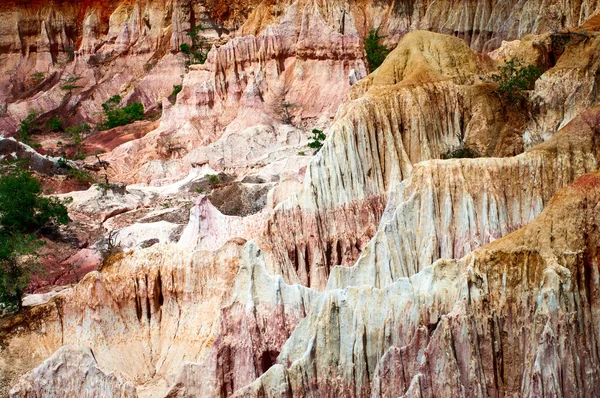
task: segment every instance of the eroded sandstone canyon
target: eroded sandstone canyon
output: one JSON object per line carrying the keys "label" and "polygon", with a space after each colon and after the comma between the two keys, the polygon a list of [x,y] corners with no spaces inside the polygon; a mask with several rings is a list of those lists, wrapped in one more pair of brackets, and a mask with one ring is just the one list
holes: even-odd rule
{"label": "eroded sandstone canyon", "polygon": [[[69,223],[47,236],[40,257],[46,272],[32,279],[21,312],[0,317],[0,395],[16,397],[589,397],[600,396],[600,2],[543,0],[436,1],[274,0],[209,1],[205,0],[2,1],[0,16],[0,161],[24,159],[49,194],[68,199]],[[499,94],[493,75],[513,58],[539,69],[541,74],[514,106]],[[104,129],[103,103],[118,94],[122,105],[142,103],[145,117],[128,125]],[[377,30],[390,51],[381,65],[369,73],[364,37]],[[204,63],[190,63],[182,51],[196,25],[208,51]],[[42,127],[59,116],[65,126],[92,125],[79,145],[63,133]],[[41,127],[22,143],[23,121],[33,114]],[[323,130],[327,138],[315,154],[309,144],[312,129]],[[447,158],[456,147],[471,147],[477,157]],[[85,154],[66,161],[63,141]],[[94,176],[96,181],[79,181],[69,169]]]}

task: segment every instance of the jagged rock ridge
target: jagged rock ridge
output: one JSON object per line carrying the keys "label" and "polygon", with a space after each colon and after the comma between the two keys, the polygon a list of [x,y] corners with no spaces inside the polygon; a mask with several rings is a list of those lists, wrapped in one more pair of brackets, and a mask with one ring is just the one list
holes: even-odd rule
{"label": "jagged rock ridge", "polygon": [[[112,178],[155,185],[115,185],[104,195],[95,189],[76,194],[71,213],[102,228],[118,228],[117,239],[127,250],[98,272],[89,273],[80,283],[2,325],[0,360],[1,387],[21,396],[44,394],[50,381],[67,394],[110,395],[141,396],[365,396],[592,395],[599,389],[595,313],[598,174],[581,176],[598,168],[598,108],[596,90],[598,40],[592,21],[579,30],[526,37],[486,55],[472,50],[499,48],[501,39],[582,24],[598,7],[593,1],[540,5],[538,1],[477,3],[451,2],[366,3],[309,1],[229,4],[176,2],[134,2],[131,7],[115,0],[102,7],[92,2],[76,17],[90,19],[88,35],[71,66],[55,65],[58,74],[84,70],[99,61],[100,67],[86,77],[86,94],[71,100],[82,118],[90,117],[102,99],[118,90],[149,105],[166,96],[185,68],[174,52],[186,37],[185,30],[199,20],[214,25],[207,33],[215,44],[205,65],[191,66],[174,106],[165,99],[159,128],[106,154],[113,166]],[[189,199],[207,174],[227,171],[269,187],[271,206],[293,194],[272,212],[269,206],[247,217],[225,216],[199,191],[195,202]],[[487,79],[503,58],[518,55],[546,70],[529,96],[531,107],[508,109]],[[29,44],[25,54],[11,53],[23,76],[67,52],[71,33],[56,36],[58,24],[42,23],[39,49]],[[365,71],[361,43],[367,29],[381,25],[389,43],[403,40],[378,71],[355,84]],[[10,104],[6,126],[39,104],[53,109],[64,100],[55,88]],[[303,130],[326,125],[337,110],[326,144],[316,157],[296,156],[307,138]],[[432,161],[463,140],[491,159]],[[281,96],[300,104],[293,114],[297,127],[280,122],[271,104]],[[57,18],[49,5],[35,15],[31,36],[36,37],[37,18]],[[404,33],[418,27],[451,32],[464,40],[427,32]],[[181,152],[165,154],[164,148],[181,145]],[[156,229],[159,243],[145,239]],[[296,181],[306,175],[300,193]],[[68,1],[59,5],[72,12]]]}

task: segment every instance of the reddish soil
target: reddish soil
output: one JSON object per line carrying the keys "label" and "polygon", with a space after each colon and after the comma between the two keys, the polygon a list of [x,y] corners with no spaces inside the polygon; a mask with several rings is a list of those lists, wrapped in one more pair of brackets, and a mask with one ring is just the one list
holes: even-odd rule
{"label": "reddish soil", "polygon": [[127,125],[104,131],[100,131],[91,135],[84,141],[87,154],[88,153],[107,152],[112,150],[123,143],[142,138],[151,131],[156,129],[159,124],[159,120],[153,121],[140,121]]}

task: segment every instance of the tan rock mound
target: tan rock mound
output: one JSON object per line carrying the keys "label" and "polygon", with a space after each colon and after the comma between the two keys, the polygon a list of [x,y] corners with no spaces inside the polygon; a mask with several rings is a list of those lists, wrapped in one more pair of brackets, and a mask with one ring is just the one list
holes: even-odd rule
{"label": "tan rock mound", "polygon": [[112,372],[105,372],[99,368],[92,351],[88,348],[63,346],[39,366],[22,377],[17,385],[12,388],[9,395],[12,398],[45,397],[45,398],[70,396],[108,398],[137,398],[137,393],[133,384],[124,380],[121,376]]}

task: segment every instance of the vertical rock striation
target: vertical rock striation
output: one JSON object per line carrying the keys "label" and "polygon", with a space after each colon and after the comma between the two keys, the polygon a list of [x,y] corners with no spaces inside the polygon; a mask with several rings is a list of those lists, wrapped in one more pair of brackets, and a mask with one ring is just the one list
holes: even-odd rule
{"label": "vertical rock striation", "polygon": [[422,162],[414,167],[411,175],[394,189],[387,206],[386,215],[381,221],[377,233],[353,267],[335,267],[328,281],[328,288],[365,285],[383,288],[402,277],[409,277],[441,258],[462,258],[475,249],[492,242],[528,224],[545,208],[556,191],[572,183],[574,179],[598,169],[600,150],[598,146],[600,135],[600,109],[596,107],[583,113],[546,142],[520,155],[510,158],[473,159]]}
{"label": "vertical rock striation", "polygon": [[133,383],[125,381],[121,376],[112,372],[107,373],[98,367],[92,351],[88,348],[80,348],[64,346],[59,349],[41,365],[21,378],[18,384],[14,386],[9,394],[11,398],[56,397],[70,396],[116,398],[137,398],[136,388]]}
{"label": "vertical rock striation", "polygon": [[494,395],[541,396],[592,396],[600,387],[597,310],[598,300],[598,203],[600,199],[600,176],[597,172],[582,177],[556,194],[547,208],[533,222],[513,233],[471,253],[460,260],[439,260],[409,278],[401,278],[385,288],[355,287],[326,291],[309,315],[298,326],[283,348],[277,365],[251,385],[237,392],[236,396],[395,396],[471,396]]}

